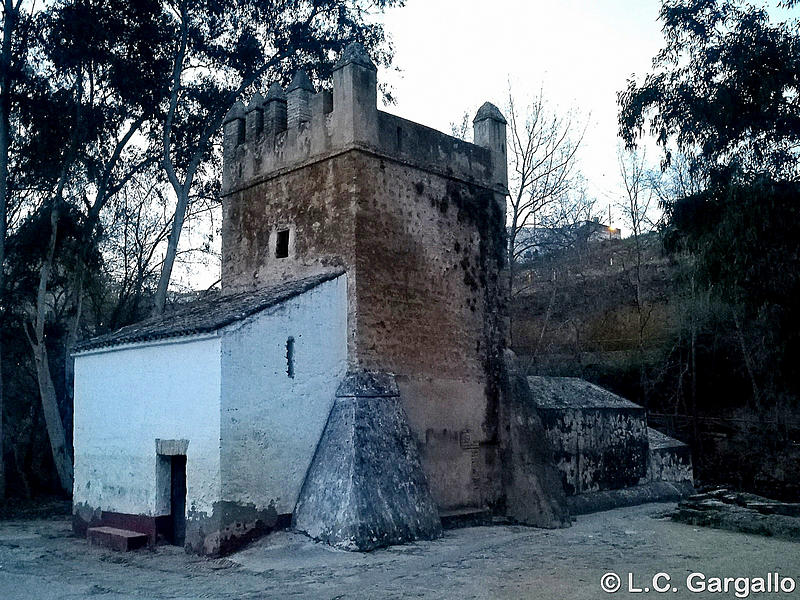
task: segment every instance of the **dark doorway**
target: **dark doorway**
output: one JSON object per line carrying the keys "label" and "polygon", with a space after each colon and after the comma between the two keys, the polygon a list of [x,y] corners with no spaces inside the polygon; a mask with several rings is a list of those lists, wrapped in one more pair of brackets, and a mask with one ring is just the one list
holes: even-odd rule
{"label": "dark doorway", "polygon": [[289,230],[282,230],[277,232],[276,251],[276,258],[287,258],[289,255],[289,246],[290,234]]}
{"label": "dark doorway", "polygon": [[174,455],[170,457],[171,461],[170,478],[170,511],[172,535],[172,541],[174,545],[183,546],[185,541],[186,525],[185,515],[186,503],[186,455]]}

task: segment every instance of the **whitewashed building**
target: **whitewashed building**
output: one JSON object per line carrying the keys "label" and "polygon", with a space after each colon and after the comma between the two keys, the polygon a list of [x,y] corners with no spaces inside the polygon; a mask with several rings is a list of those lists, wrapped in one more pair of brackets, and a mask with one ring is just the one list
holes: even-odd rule
{"label": "whitewashed building", "polygon": [[294,528],[340,548],[363,550],[441,535],[443,519],[456,523],[500,513],[529,526],[562,527],[571,523],[565,493],[526,379],[514,368],[506,346],[508,322],[505,267],[506,122],[499,109],[487,101],[474,118],[474,145],[377,109],[377,69],[361,45],[351,43],[332,70],[332,89],[316,91],[308,77],[299,71],[285,91],[277,83],[245,104],[237,101],[224,120],[222,186],[222,294],[159,319],[137,324],[78,346],[75,358],[75,449],[74,530],[126,540],[125,530],[154,542],[161,536],[201,553],[220,554],[290,519]]}
{"label": "whitewashed building", "polygon": [[274,525],[280,516],[291,514],[333,403],[337,386],[346,372],[347,281],[342,271],[337,271],[252,292],[227,295],[178,311],[165,320],[146,321],[81,345],[75,355],[75,404],[74,427],[75,467],[74,506],[78,529],[101,524],[148,533],[153,543],[158,535],[203,553],[224,553],[227,539],[244,539]]}

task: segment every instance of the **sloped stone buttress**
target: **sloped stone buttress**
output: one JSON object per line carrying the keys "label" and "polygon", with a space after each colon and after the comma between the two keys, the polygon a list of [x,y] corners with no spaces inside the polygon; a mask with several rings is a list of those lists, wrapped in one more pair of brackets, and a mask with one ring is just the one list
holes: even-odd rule
{"label": "sloped stone buttress", "polygon": [[394,377],[384,373],[359,372],[348,374],[338,388],[335,402],[305,480],[293,516],[293,528],[316,539],[345,550],[364,551],[420,539],[432,539],[440,536],[442,530],[439,515],[421,465],[416,441],[408,425]]}

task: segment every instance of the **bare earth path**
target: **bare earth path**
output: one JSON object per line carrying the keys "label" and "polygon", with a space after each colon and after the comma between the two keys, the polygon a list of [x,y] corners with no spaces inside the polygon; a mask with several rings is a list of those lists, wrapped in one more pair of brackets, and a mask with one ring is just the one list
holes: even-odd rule
{"label": "bare earth path", "polygon": [[[161,598],[180,599],[211,598],[305,598],[322,599],[347,598],[516,599],[535,598],[560,600],[614,597],[735,598],[732,588],[728,594],[691,593],[686,590],[686,576],[695,570],[709,577],[762,577],[776,571],[800,583],[800,544],[673,523],[662,516],[673,506],[653,504],[579,517],[571,529],[550,531],[514,526],[481,527],[447,531],[444,539],[362,554],[338,552],[289,532],[277,533],[226,559],[210,560],[184,554],[180,549],[170,547],[124,554],[89,547],[84,540],[73,538],[68,520],[0,521],[0,600]],[[600,577],[608,571],[616,571],[627,581],[627,572],[633,572],[637,586],[643,589],[657,572],[667,572],[678,592],[606,595],[600,588]],[[790,594],[767,594],[771,598],[800,598],[800,590]]]}

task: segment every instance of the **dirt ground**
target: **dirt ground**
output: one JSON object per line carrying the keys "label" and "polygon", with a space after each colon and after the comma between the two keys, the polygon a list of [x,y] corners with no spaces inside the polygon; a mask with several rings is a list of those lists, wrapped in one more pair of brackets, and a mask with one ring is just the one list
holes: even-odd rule
{"label": "dirt ground", "polygon": [[[209,598],[258,598],[369,599],[382,598],[481,599],[595,599],[612,596],[602,591],[599,580],[607,571],[614,571],[623,578],[623,589],[614,596],[627,596],[628,573],[633,573],[635,587],[645,589],[659,571],[670,575],[670,598],[737,598],[732,587],[727,594],[691,593],[686,588],[686,576],[697,571],[708,577],[765,577],[775,571],[800,583],[800,543],[676,524],[663,516],[673,505],[651,504],[579,517],[570,529],[549,531],[515,526],[476,527],[447,531],[443,539],[361,554],[336,551],[291,532],[276,532],[228,558],[212,560],[185,554],[181,549],[167,546],[125,554],[89,547],[85,540],[73,537],[68,519],[0,521],[0,596],[3,600],[100,598],[104,599],[155,598],[186,599]],[[775,597],[800,598],[800,591]],[[664,596],[653,591],[634,596]]]}

